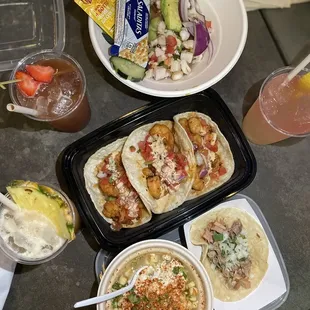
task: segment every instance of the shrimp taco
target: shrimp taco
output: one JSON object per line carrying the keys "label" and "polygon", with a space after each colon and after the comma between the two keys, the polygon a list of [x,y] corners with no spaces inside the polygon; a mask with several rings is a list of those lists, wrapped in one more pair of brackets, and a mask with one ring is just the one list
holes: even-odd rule
{"label": "shrimp taco", "polygon": [[130,181],[134,188],[136,189],[145,205],[149,207],[153,213],[160,214],[174,209],[181,205],[185,200],[191,188],[193,180],[195,165],[195,161],[190,142],[179,129],[174,130],[172,121],[161,121],[145,125],[137,129],[130,134],[124,146],[122,155],[123,163]]}
{"label": "shrimp taco", "polygon": [[118,230],[122,228],[130,228],[138,226],[148,222],[151,218],[151,213],[144,205],[135,189],[131,186],[122,163],[121,156],[122,148],[127,138],[122,138],[100,149],[89,158],[84,168],[84,175],[86,188],[96,208],[106,221],[111,224],[114,230]]}
{"label": "shrimp taco", "polygon": [[237,301],[244,298],[257,288],[268,270],[268,263],[269,247],[267,237],[258,222],[248,213],[237,208],[224,208],[218,210],[209,212],[192,223],[190,230],[190,238],[193,245],[202,245],[202,252],[201,261],[205,268],[211,280],[215,298],[227,302]]}
{"label": "shrimp taco", "polygon": [[187,112],[176,115],[174,118],[176,128],[180,128],[189,139],[195,156],[196,168],[196,172],[192,188],[187,198],[189,200],[205,194],[222,185],[230,179],[234,171],[234,160],[228,143],[224,136],[220,131],[216,123],[213,122],[210,117],[204,114],[196,112]]}

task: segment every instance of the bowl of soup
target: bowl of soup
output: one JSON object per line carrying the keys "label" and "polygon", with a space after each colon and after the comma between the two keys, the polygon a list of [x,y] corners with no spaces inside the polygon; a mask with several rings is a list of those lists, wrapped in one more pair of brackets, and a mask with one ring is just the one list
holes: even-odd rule
{"label": "bowl of soup", "polygon": [[97,305],[97,310],[129,310],[156,309],[209,310],[213,310],[213,293],[210,280],[202,264],[196,259],[194,255],[185,248],[173,242],[157,239],[139,242],[127,248],[115,257],[106,270],[101,280],[98,290],[98,296],[115,291],[123,287],[128,285],[134,273],[143,266],[148,266],[140,273],[134,288],[130,291],[124,294],[106,302]]}

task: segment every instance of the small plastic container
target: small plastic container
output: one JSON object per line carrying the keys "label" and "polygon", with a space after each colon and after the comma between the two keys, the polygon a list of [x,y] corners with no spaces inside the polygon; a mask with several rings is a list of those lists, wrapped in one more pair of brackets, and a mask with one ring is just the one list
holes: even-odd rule
{"label": "small plastic container", "polygon": [[[36,265],[41,264],[47,262],[56,257],[64,250],[70,241],[66,239],[62,246],[50,255],[38,259],[32,258],[34,259],[26,258],[21,255],[19,255],[10,248],[0,235],[0,252],[2,252],[11,260],[21,264],[30,265]],[[71,210],[75,233],[78,231],[80,225],[79,222],[79,216],[77,211],[73,203],[65,193],[59,189],[54,187],[49,184],[40,184],[51,188],[52,189],[57,192],[57,193],[69,206]],[[0,209],[4,207],[0,202]],[[7,197],[10,198],[10,194],[6,194]]]}
{"label": "small plastic container", "polygon": [[63,1],[58,0],[43,2],[39,0],[25,1],[18,1],[2,0],[0,7],[0,19],[1,23],[0,42],[0,71],[5,71],[13,69],[19,60],[23,58],[30,53],[45,49],[52,49],[53,51],[62,52],[65,45],[65,17]]}

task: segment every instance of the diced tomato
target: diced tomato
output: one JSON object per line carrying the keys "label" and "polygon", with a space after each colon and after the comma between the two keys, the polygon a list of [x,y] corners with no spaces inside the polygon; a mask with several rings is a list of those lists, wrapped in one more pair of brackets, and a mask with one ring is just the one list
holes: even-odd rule
{"label": "diced tomato", "polygon": [[171,66],[172,57],[168,57],[170,58],[166,58],[164,61],[164,64],[169,67]]}
{"label": "diced tomato", "polygon": [[34,97],[39,88],[41,84],[37,81],[34,80],[31,76],[26,73],[21,71],[17,71],[15,75],[15,79],[20,80],[22,80],[21,81],[17,83],[17,86],[22,93],[26,96],[29,97]]}
{"label": "diced tomato", "polygon": [[206,28],[212,28],[212,22],[210,21],[206,21],[205,24]]}
{"label": "diced tomato", "polygon": [[106,164],[101,167],[101,171],[108,174],[110,171],[108,168],[108,167]]}
{"label": "diced tomato", "polygon": [[168,151],[167,157],[170,159],[174,159],[175,155],[175,153],[171,151],[169,153]]}
{"label": "diced tomato", "polygon": [[207,126],[207,124],[205,120],[201,118],[200,117],[200,122],[202,125],[203,126]]}
{"label": "diced tomato", "polygon": [[158,60],[158,58],[155,53],[149,58],[149,61],[157,62]]}
{"label": "diced tomato", "polygon": [[101,186],[102,185],[106,185],[109,184],[109,178],[105,177],[106,178],[101,178],[99,182]]}
{"label": "diced tomato", "polygon": [[26,65],[26,71],[37,81],[46,83],[50,83],[52,80],[55,73],[55,70],[50,66],[32,65]]}
{"label": "diced tomato", "polygon": [[138,146],[141,152],[144,152],[145,150],[145,146],[146,142],[144,141],[140,141],[139,143],[138,141]]}
{"label": "diced tomato", "polygon": [[174,36],[170,35],[169,34],[166,38],[166,45],[169,46],[175,47],[177,44],[177,40]]}
{"label": "diced tomato", "polygon": [[205,144],[209,150],[213,152],[217,152],[218,150],[218,146],[216,141],[214,145],[210,145],[212,144],[208,141],[205,141]]}
{"label": "diced tomato", "polygon": [[217,180],[219,178],[219,174],[216,172],[211,172],[209,175],[212,180]]}
{"label": "diced tomato", "polygon": [[165,53],[168,54],[174,54],[174,53],[175,50],[173,46],[168,45],[167,44]]}
{"label": "diced tomato", "polygon": [[125,185],[126,185],[130,184],[128,178],[124,173],[119,179],[119,181],[123,183]]}
{"label": "diced tomato", "polygon": [[140,141],[138,144],[139,148],[141,152],[141,154],[145,161],[150,162],[148,161],[153,161],[154,159],[151,153],[152,151],[152,150],[148,141],[147,140],[149,136],[147,136],[144,141]]}
{"label": "diced tomato", "polygon": [[218,171],[220,177],[221,176],[223,175],[226,174],[227,171],[225,167],[221,166]]}
{"label": "diced tomato", "polygon": [[187,159],[183,154],[179,153],[177,154],[176,155],[177,164],[183,169],[187,166]]}

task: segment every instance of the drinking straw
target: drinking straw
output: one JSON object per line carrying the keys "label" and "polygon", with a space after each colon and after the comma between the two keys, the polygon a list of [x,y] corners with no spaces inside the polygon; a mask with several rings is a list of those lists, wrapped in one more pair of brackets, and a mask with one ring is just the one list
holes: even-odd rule
{"label": "drinking straw", "polygon": [[295,67],[288,75],[284,82],[284,84],[288,83],[289,82],[302,70],[310,63],[310,54],[308,54],[308,56]]}
{"label": "drinking straw", "polygon": [[17,211],[20,210],[20,207],[11,200],[1,193],[0,194],[0,201],[3,205],[7,207],[13,211]]}
{"label": "drinking straw", "polygon": [[24,107],[10,103],[6,105],[8,111],[13,112],[25,114],[33,116],[38,116],[39,114],[39,112],[37,110]]}
{"label": "drinking straw", "polygon": [[5,91],[6,87],[4,85],[15,83],[22,81],[23,80],[17,79],[15,80],[11,80],[0,82],[0,88],[4,89]]}

